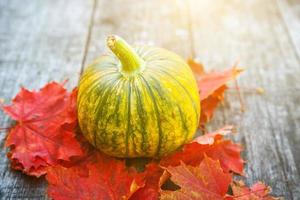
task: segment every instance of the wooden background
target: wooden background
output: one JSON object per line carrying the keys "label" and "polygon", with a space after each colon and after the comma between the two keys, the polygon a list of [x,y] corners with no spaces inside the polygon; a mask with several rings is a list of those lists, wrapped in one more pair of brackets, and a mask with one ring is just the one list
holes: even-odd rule
{"label": "wooden background", "polygon": [[[241,112],[237,92],[232,89],[227,92],[225,104],[219,108],[214,119],[209,126],[210,130],[219,128],[226,124],[237,125],[239,134],[234,136],[234,140],[243,144],[245,148],[244,156],[247,161],[246,169],[247,183],[251,184],[260,179],[273,187],[273,195],[282,196],[288,199],[300,199],[300,65],[300,0],[155,0],[0,0],[0,97],[7,103],[15,96],[21,85],[34,90],[53,80],[61,81],[69,77],[68,88],[76,86],[83,67],[99,55],[107,51],[104,38],[109,34],[114,33],[126,38],[130,43],[158,45],[176,52],[186,58],[192,56],[196,57],[209,69],[226,69],[238,60],[247,71],[238,80],[241,90],[241,95],[247,111]],[[0,199],[46,199],[46,183],[41,179],[32,178],[11,170],[6,155],[4,145],[5,131],[1,131],[0,176]],[[8,127],[12,121],[0,111],[0,127]],[[265,91],[263,95],[259,94],[254,90],[261,86]]]}

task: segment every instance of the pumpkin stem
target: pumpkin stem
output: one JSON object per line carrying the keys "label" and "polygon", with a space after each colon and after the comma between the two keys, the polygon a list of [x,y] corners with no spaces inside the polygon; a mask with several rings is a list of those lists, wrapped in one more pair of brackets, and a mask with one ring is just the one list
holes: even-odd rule
{"label": "pumpkin stem", "polygon": [[134,72],[140,70],[144,61],[143,61],[131,46],[124,40],[118,36],[114,35],[112,35],[107,37],[107,45],[111,50],[119,59],[121,63],[121,67],[122,71],[127,72]]}

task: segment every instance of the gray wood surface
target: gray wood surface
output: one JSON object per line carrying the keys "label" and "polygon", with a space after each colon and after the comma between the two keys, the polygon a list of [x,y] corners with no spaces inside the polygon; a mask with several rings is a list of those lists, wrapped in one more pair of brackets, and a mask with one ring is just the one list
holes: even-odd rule
{"label": "gray wood surface", "polygon": [[[300,112],[298,103],[300,99],[299,86],[300,66],[297,51],[296,35],[295,28],[299,33],[300,27],[295,25],[294,21],[299,21],[299,17],[294,16],[293,20],[286,21],[281,17],[288,14],[290,18],[296,11],[290,11],[286,8],[278,9],[278,5],[273,0],[255,1],[235,1],[219,0],[206,2],[194,0],[191,4],[192,21],[196,55],[208,68],[217,69],[232,66],[236,60],[240,60],[240,66],[244,67],[246,70],[239,80],[239,84],[246,109],[244,113],[240,112],[240,104],[236,91],[232,91],[226,95],[226,105],[216,113],[216,117],[209,128],[214,128],[224,124],[237,124],[239,134],[233,137],[244,145],[245,149],[247,183],[252,183],[261,180],[272,186],[274,195],[284,196],[288,199],[300,199],[300,178],[299,174],[300,160],[299,138],[300,132],[298,128]],[[255,94],[255,88],[262,87],[266,92],[262,95]],[[279,1],[279,4],[287,4],[292,2]],[[290,23],[290,29],[284,23]],[[298,2],[298,16],[300,11]],[[252,88],[253,92],[248,93]]]}
{"label": "gray wood surface", "polygon": [[[288,199],[300,199],[300,109],[298,105],[300,100],[300,58],[300,2],[296,0],[249,0],[245,1],[231,0],[191,0],[187,1],[159,0],[138,0],[42,1],[34,0],[28,1],[0,0],[0,97],[7,101],[15,95],[21,85],[31,88],[38,88],[51,80],[61,81],[69,77],[68,87],[76,86],[81,68],[106,51],[105,38],[108,34],[118,34],[134,44],[152,44],[167,48],[185,57],[194,56],[202,62],[210,69],[222,70],[232,66],[235,61],[239,60],[242,67],[247,69],[238,81],[245,109],[244,113],[240,111],[240,104],[236,90],[230,89],[226,95],[226,101],[218,110],[207,129],[212,130],[227,124],[237,125],[239,134],[233,136],[234,140],[243,144],[245,148],[244,156],[247,161],[246,169],[247,183],[251,184],[260,179],[273,187],[273,195],[282,196]],[[41,199],[46,198],[44,181],[35,179],[10,170],[5,149],[1,148],[0,175],[0,199]],[[4,114],[0,112],[0,127],[8,127],[10,122]],[[266,92],[262,95],[258,94],[254,89],[261,86]],[[5,132],[0,133],[1,147],[3,148]]]}

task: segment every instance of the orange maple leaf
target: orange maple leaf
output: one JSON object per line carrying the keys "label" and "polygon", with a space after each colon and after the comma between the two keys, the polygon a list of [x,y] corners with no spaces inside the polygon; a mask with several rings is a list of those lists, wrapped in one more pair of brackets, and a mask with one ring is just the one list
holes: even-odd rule
{"label": "orange maple leaf", "polygon": [[200,95],[201,113],[199,125],[201,129],[208,121],[210,121],[216,108],[220,102],[224,99],[224,93],[227,88],[226,83],[231,80],[234,80],[243,70],[238,68],[234,66],[233,68],[226,70],[222,72],[211,72],[209,73],[205,72],[203,65],[194,61],[193,59],[188,59],[188,63],[194,73],[196,79],[198,84],[199,92]]}
{"label": "orange maple leaf", "polygon": [[171,179],[174,183],[181,187],[180,189],[175,191],[161,191],[161,200],[196,200],[200,199],[205,200],[218,200],[223,199],[227,192],[230,183],[232,178],[230,173],[224,173],[220,165],[219,161],[215,161],[206,156],[205,156],[203,160],[200,165],[195,167],[188,166],[182,162],[179,166],[166,168],[167,172],[170,173]]}

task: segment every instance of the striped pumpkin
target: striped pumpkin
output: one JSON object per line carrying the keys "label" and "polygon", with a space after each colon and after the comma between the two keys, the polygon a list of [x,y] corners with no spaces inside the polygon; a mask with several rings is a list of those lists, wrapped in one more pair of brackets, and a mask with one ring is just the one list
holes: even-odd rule
{"label": "striped pumpkin", "polygon": [[87,67],[82,76],[79,84],[78,105],[78,114],[79,124],[83,133],[89,142],[102,151],[110,155],[118,157],[161,157],[177,149],[183,144],[189,142],[194,136],[200,116],[200,106],[197,85],[191,70],[184,60],[174,53],[164,49],[146,46],[130,47],[124,40],[117,36],[109,36],[107,40],[107,44],[114,54],[101,56],[93,63]]}

